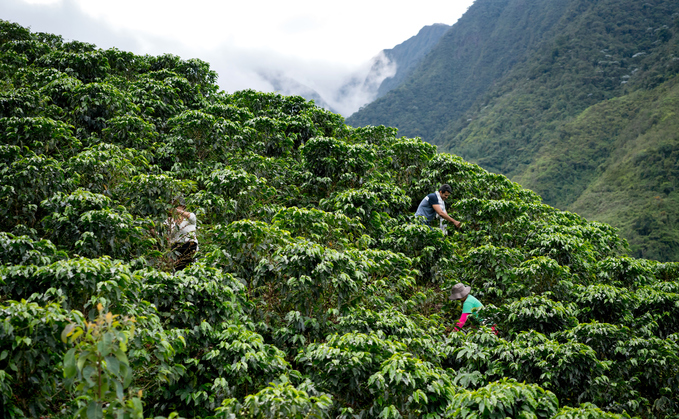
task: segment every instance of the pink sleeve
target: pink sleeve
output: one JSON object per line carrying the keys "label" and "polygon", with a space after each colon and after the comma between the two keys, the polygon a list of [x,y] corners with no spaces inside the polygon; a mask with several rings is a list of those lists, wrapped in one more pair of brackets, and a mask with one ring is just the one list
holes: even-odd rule
{"label": "pink sleeve", "polygon": [[463,313],[460,318],[458,322],[455,327],[458,328],[462,328],[464,325],[468,317],[471,313]]}

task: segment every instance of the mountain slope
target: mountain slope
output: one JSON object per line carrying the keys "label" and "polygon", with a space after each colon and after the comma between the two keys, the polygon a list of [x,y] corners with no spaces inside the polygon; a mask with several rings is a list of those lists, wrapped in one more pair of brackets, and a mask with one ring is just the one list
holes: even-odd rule
{"label": "mountain slope", "polygon": [[407,136],[420,136],[429,141],[452,120],[456,119],[471,107],[476,99],[484,93],[516,64],[525,60],[530,47],[539,42],[558,20],[566,3],[543,0],[501,0],[497,1],[476,1],[465,14],[442,38],[411,76],[398,88],[372,103],[347,119],[347,123],[355,126],[384,124],[398,128],[400,133]]}
{"label": "mountain slope", "polygon": [[285,95],[299,95],[308,100],[313,100],[317,105],[334,112],[349,115],[359,109],[360,107],[400,85],[403,81],[422,60],[427,53],[435,46],[443,35],[451,27],[444,24],[435,24],[424,27],[414,36],[391,49],[382,50],[363,66],[350,74],[346,78],[339,80],[336,86],[326,85],[311,87],[313,83],[303,82],[274,69],[264,69],[259,72],[260,77],[268,81],[276,92]]}
{"label": "mountain slope", "polygon": [[[493,70],[478,68],[481,75],[494,71],[497,77],[486,80],[485,89],[477,87],[475,91],[454,81],[455,76],[473,84],[472,72],[461,67],[460,61],[453,61],[441,51],[467,41],[461,36],[479,23],[480,13],[471,9],[448,33],[428,57],[432,61],[421,66],[403,86],[392,93],[395,103],[384,109],[384,102],[377,101],[347,120],[353,125],[388,123],[400,128],[400,132],[412,136],[414,131],[443,150],[456,153],[492,171],[504,174],[541,194],[548,204],[571,210],[583,210],[582,205],[572,206],[616,157],[612,152],[624,146],[633,132],[639,133],[640,109],[651,109],[669,87],[661,87],[663,83],[674,78],[679,70],[677,35],[679,6],[675,1],[659,0],[642,3],[631,1],[591,1],[573,0],[554,5],[516,0],[502,3],[525,19],[543,28],[545,20],[551,22],[549,29],[538,31],[533,24],[520,25],[521,19],[510,20],[502,13],[495,15],[494,27],[515,27],[521,36],[508,32],[504,43],[520,43],[527,46],[522,60],[514,61],[509,68],[502,66],[498,54]],[[660,239],[662,225],[654,222],[648,237],[659,238],[649,242],[629,227],[644,211],[625,212],[636,217],[612,217],[585,209],[587,216],[597,220],[605,220],[621,228],[631,243],[634,254],[679,261],[679,241]],[[613,188],[633,206],[645,207],[644,199],[629,192],[642,181],[629,176],[619,180],[608,177]],[[432,99],[432,85],[450,98],[448,104],[439,98]],[[646,128],[667,134],[664,142],[671,143],[673,136],[667,127]],[[409,98],[413,115],[400,113],[405,96]],[[482,43],[479,52],[466,54],[466,60],[473,60],[488,47]],[[486,9],[497,3],[480,0],[474,5]],[[611,98],[629,96],[628,100],[606,104]],[[531,12],[520,8],[532,3]],[[446,68],[450,75],[443,74],[437,67]],[[643,142],[646,137],[640,134],[636,141]]]}
{"label": "mountain slope", "polygon": [[587,2],[580,0],[571,0],[568,13],[564,15],[551,36],[532,53],[527,61],[514,67],[506,77],[484,97],[478,97],[474,106],[463,116],[451,121],[447,127],[430,140],[441,145],[443,149],[455,149],[492,170],[511,175],[524,170],[523,166],[545,142],[545,137],[555,136],[554,123],[567,121],[594,104],[640,89],[651,89],[679,70],[679,62],[673,58],[679,52],[673,32],[677,29],[671,14],[679,10],[679,4],[665,0],[655,0],[653,7],[631,1],[608,1]]}
{"label": "mountain slope", "polygon": [[[633,255],[660,260],[676,260],[679,252],[679,179],[679,80],[674,79],[650,91],[640,91],[613,101],[615,109],[630,109],[630,113],[620,124],[622,131],[611,148],[610,155],[596,170],[596,174],[586,188],[568,208],[586,217],[615,225],[621,230],[621,234],[628,239]],[[590,116],[599,117],[604,112],[594,109],[589,112]],[[540,184],[540,181],[526,180],[526,184]],[[569,149],[577,149],[578,145],[574,144]]]}
{"label": "mountain slope", "polygon": [[396,65],[396,73],[391,77],[386,78],[380,85],[377,93],[377,97],[381,97],[391,90],[399,86],[405,79],[421,62],[424,58],[440,40],[443,35],[450,29],[450,25],[440,24],[435,24],[424,27],[414,36],[391,49],[384,50],[383,52],[388,59]]}

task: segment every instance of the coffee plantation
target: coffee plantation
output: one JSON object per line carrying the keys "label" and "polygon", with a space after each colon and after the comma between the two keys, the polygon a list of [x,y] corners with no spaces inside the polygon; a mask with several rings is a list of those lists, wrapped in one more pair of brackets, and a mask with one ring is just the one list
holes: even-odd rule
{"label": "coffee plantation", "polygon": [[[398,138],[392,127],[348,127],[342,118],[300,98],[247,90],[228,94],[218,89],[216,73],[203,61],[172,56],[141,56],[31,31],[11,22],[0,21],[0,346],[0,416],[60,418],[506,418],[670,418],[679,416],[679,264],[629,258],[615,229],[545,205],[536,193],[416,139]],[[172,250],[162,227],[173,198],[185,196],[187,209],[197,215],[200,247],[191,266],[173,273]],[[454,189],[447,209],[463,226],[432,230],[411,217],[421,198],[445,182]],[[448,300],[449,290],[457,281],[471,285],[473,294],[485,304],[483,316],[497,326],[498,334],[472,319],[462,332],[451,331],[462,310],[459,302]]]}

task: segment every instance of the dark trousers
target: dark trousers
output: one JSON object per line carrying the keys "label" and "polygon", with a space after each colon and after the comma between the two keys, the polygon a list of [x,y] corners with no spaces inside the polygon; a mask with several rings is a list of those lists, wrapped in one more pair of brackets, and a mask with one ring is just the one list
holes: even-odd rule
{"label": "dark trousers", "polygon": [[197,243],[192,241],[182,243],[176,243],[172,245],[172,252],[175,259],[175,263],[174,266],[176,272],[182,270],[192,262],[194,255],[197,249]]}

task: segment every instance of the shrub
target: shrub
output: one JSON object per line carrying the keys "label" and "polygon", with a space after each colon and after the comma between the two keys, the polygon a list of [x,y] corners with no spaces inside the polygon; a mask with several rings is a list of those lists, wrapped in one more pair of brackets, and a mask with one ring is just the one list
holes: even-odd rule
{"label": "shrub", "polygon": [[448,372],[435,367],[431,364],[413,356],[406,352],[399,352],[394,354],[381,364],[379,370],[368,379],[368,388],[375,398],[369,412],[373,415],[377,415],[378,411],[381,417],[421,416],[434,416],[441,415],[446,409],[454,398],[456,389]]}
{"label": "shrub", "polygon": [[545,296],[525,297],[518,301],[497,308],[485,307],[483,316],[489,320],[498,324],[503,333],[513,334],[523,331],[535,330],[541,333],[549,334],[574,327],[577,323],[575,316],[575,310],[572,305],[554,301]]}
{"label": "shrub", "polygon": [[43,117],[30,117],[18,118],[14,117],[12,118],[0,118],[0,131],[3,136],[5,144],[18,146],[22,148],[27,147],[37,154],[54,155],[68,156],[74,154],[81,144],[73,135],[74,127],[63,122]]}
{"label": "shrub", "polygon": [[158,175],[151,175],[141,174],[130,178],[121,184],[114,192],[114,198],[123,202],[130,213],[136,215],[150,218],[157,222],[165,220],[169,209],[173,200],[178,196],[185,196],[195,188],[195,182],[187,180],[180,180],[164,174]]}
{"label": "shrub", "polygon": [[296,310],[308,317],[314,317],[334,307],[341,313],[356,305],[363,297],[362,290],[368,278],[366,261],[352,254],[339,252],[307,241],[300,240],[283,246],[275,251],[270,260],[263,259],[260,263],[250,289],[266,299],[268,305],[275,303],[285,311]]}
{"label": "shrub", "polygon": [[303,237],[329,247],[341,248],[348,244],[353,244],[362,236],[365,229],[357,218],[351,218],[341,213],[336,213],[326,212],[312,208],[311,209],[291,207],[280,210],[272,219],[272,224],[280,229],[289,231],[293,235]]}
{"label": "shrub", "polygon": [[234,123],[197,110],[187,110],[168,120],[167,124],[170,129],[170,136],[165,139],[162,145],[158,150],[159,157],[166,161],[165,166],[170,169],[173,163],[220,159],[227,152],[232,137],[240,134],[241,128]]}
{"label": "shrub", "polygon": [[41,266],[18,266],[0,267],[0,289],[5,296],[18,300],[28,298],[34,293],[42,295],[48,292],[55,293],[64,297],[60,305],[66,309],[77,309],[83,311],[88,307],[93,310],[91,303],[91,298],[104,299],[117,312],[122,308],[120,304],[129,299],[135,299],[140,285],[131,275],[128,265],[105,258],[93,259],[77,258],[57,261],[49,265]]}
{"label": "shrub", "polygon": [[137,116],[127,114],[108,119],[106,126],[102,131],[102,139],[113,144],[118,144],[124,147],[143,149],[147,149],[157,140],[159,135],[154,125]]}
{"label": "shrub", "polygon": [[542,233],[532,237],[527,240],[526,245],[531,250],[530,254],[534,256],[546,256],[555,260],[560,266],[568,266],[575,273],[586,272],[595,261],[591,244],[579,237],[557,232],[552,233]]}
{"label": "shrub", "polygon": [[321,178],[331,178],[334,184],[338,182],[352,186],[360,183],[361,179],[365,177],[369,170],[373,168],[376,156],[372,148],[362,144],[352,145],[334,138],[324,137],[317,137],[308,141],[300,150],[304,158],[305,166],[314,176]]}
{"label": "shrub", "polygon": [[251,419],[267,419],[271,418],[282,419],[288,419],[325,418],[330,417],[329,411],[332,406],[332,397],[326,394],[315,396],[310,395],[308,390],[314,391],[313,385],[308,381],[297,387],[293,386],[288,380],[286,379],[279,382],[270,383],[266,388],[255,394],[246,396],[242,404],[235,399],[225,399],[217,410],[216,419],[246,418]]}
{"label": "shrub", "polygon": [[382,231],[381,227],[389,215],[395,215],[400,213],[408,207],[409,201],[404,192],[399,188],[389,184],[376,184],[370,183],[362,186],[360,189],[349,189],[339,192],[334,193],[327,199],[321,200],[320,205],[323,209],[338,211],[351,218],[359,218],[364,226],[371,232]]}
{"label": "shrub", "polygon": [[63,400],[64,396],[60,392],[63,388],[61,368],[61,360],[67,348],[59,339],[60,333],[69,322],[78,320],[82,315],[76,312],[69,313],[57,302],[49,303],[42,306],[35,302],[22,299],[21,301],[6,301],[0,304],[0,316],[3,320],[0,330],[0,390],[0,412],[3,417],[38,417],[50,411]]}
{"label": "shrub", "polygon": [[173,275],[148,268],[134,272],[134,276],[138,276],[143,285],[140,294],[143,299],[152,303],[156,306],[159,316],[167,328],[192,329],[198,326],[202,321],[206,321],[210,324],[217,324],[225,321],[240,322],[244,314],[244,307],[246,303],[242,284],[236,280],[230,275],[213,268],[208,268],[200,264],[195,264]]}
{"label": "shrub", "polygon": [[204,184],[204,190],[196,194],[191,200],[205,215],[206,222],[224,224],[241,219],[252,217],[262,205],[262,203],[268,201],[269,197],[276,195],[276,191],[268,185],[266,179],[260,178],[241,169],[226,168],[212,171],[206,178],[201,179]]}
{"label": "shrub", "polygon": [[108,61],[105,55],[99,51],[80,51],[56,50],[38,58],[33,64],[39,67],[54,68],[63,71],[68,72],[79,79],[83,82],[90,83],[104,78],[110,69]]}
{"label": "shrub", "polygon": [[77,175],[81,187],[94,193],[100,193],[109,196],[117,190],[119,186],[133,176],[142,174],[150,169],[148,160],[146,156],[134,149],[124,149],[113,144],[101,143],[86,149],[69,159],[64,166],[69,175]]}
{"label": "shrub", "polygon": [[59,192],[41,204],[50,215],[44,218],[42,222],[49,238],[61,248],[74,252],[86,257],[94,258],[106,255],[116,258],[129,259],[142,254],[151,247],[152,241],[146,237],[146,232],[152,225],[148,222],[134,220],[124,207],[109,208],[112,203],[111,198],[79,189],[68,196]]}
{"label": "shrub", "polygon": [[380,338],[377,334],[348,333],[343,335],[336,334],[330,335],[325,343],[310,343],[296,358],[297,363],[304,365],[306,370],[321,389],[331,392],[339,401],[367,408],[371,403],[373,398],[368,391],[368,379],[380,369],[380,365],[394,354],[401,351],[405,351],[406,347],[402,343]]}
{"label": "shrub", "polygon": [[262,222],[249,220],[240,220],[227,225],[218,225],[212,228],[207,237],[210,247],[206,254],[205,260],[208,265],[219,267],[226,272],[233,273],[241,279],[250,284],[255,273],[255,269],[262,258],[271,259],[276,249],[293,240],[288,232]]}
{"label": "shrub", "polygon": [[665,263],[658,263],[653,266],[653,272],[656,278],[660,281],[670,282],[674,282],[679,281],[679,262],[669,262]]}
{"label": "shrub", "polygon": [[[676,341],[654,337],[641,337],[619,342],[615,351],[616,364],[613,370],[621,383],[625,383],[616,393],[610,394],[602,393],[602,400],[613,401],[611,408],[624,409],[635,414],[651,414],[657,416],[670,416],[679,412],[679,407],[674,396],[679,389],[679,346]],[[610,389],[615,391],[614,387]]]}
{"label": "shrub", "polygon": [[73,383],[73,391],[77,396],[78,409],[74,416],[83,419],[93,417],[105,418],[126,417],[138,419],[143,418],[143,408],[141,400],[142,390],[135,396],[124,398],[124,390],[132,383],[132,371],[125,353],[129,339],[134,333],[134,319],[122,318],[112,314],[103,312],[103,306],[98,304],[99,315],[94,322],[69,324],[62,334],[62,341],[76,344],[64,356],[63,366],[65,378]]}
{"label": "shrub", "polygon": [[634,322],[631,322],[640,326],[649,321],[655,321],[658,325],[658,336],[665,338],[679,330],[679,294],[662,292],[656,290],[649,287],[644,287],[637,290],[635,294],[636,305],[634,307]]}
{"label": "shrub", "polygon": [[185,366],[186,372],[178,381],[167,386],[164,392],[162,402],[167,408],[178,410],[180,414],[188,416],[205,416],[218,407],[227,398],[241,398],[264,389],[269,383],[290,372],[289,364],[284,360],[284,353],[274,346],[265,343],[262,336],[250,330],[244,325],[227,322],[211,325],[205,321],[194,327],[186,347],[178,351],[175,359]]}
{"label": "shrub", "polygon": [[561,266],[553,259],[543,256],[539,256],[528,260],[512,270],[513,277],[516,278],[515,289],[507,292],[509,298],[514,297],[534,295],[541,295],[547,293],[551,293],[558,300],[564,300],[570,298],[572,293],[572,287],[571,276],[569,268]]}
{"label": "shrub", "polygon": [[0,252],[0,264],[5,265],[37,265],[39,266],[48,265],[61,259],[65,259],[68,256],[63,252],[58,252],[54,244],[47,240],[34,241],[27,236],[16,236],[9,233],[0,232],[0,248],[3,252]]}
{"label": "shrub", "polygon": [[75,87],[71,93],[70,102],[78,137],[85,138],[91,134],[100,134],[107,125],[108,120],[114,117],[121,116],[128,112],[128,110],[133,110],[135,106],[127,95],[126,95],[118,89],[107,83],[91,83]]}
{"label": "shrub", "polygon": [[594,268],[597,278],[600,282],[620,287],[625,287],[633,289],[654,283],[655,279],[653,272],[648,262],[627,257],[609,257],[598,262]]}
{"label": "shrub", "polygon": [[590,323],[581,323],[575,327],[564,331],[556,335],[556,339],[563,344],[570,342],[575,342],[587,345],[594,350],[600,360],[615,359],[615,350],[619,342],[625,340],[632,334],[632,330],[628,327],[605,323],[600,323],[595,321]]}
{"label": "shrub", "polygon": [[10,231],[15,225],[22,224],[33,228],[44,215],[39,209],[39,204],[56,192],[68,190],[77,178],[67,179],[61,163],[54,159],[42,156],[30,155],[26,157],[19,155],[18,147],[11,147],[0,146],[7,163],[0,166],[0,199],[4,203],[0,208],[0,226],[6,231]]}
{"label": "shrub", "polygon": [[596,353],[588,346],[580,343],[572,342],[561,344],[555,341],[547,339],[544,335],[532,331],[519,334],[514,340],[494,349],[494,356],[501,371],[501,376],[509,376],[521,381],[526,381],[537,384],[546,389],[554,392],[561,401],[570,405],[584,401],[591,401],[595,395],[592,386],[596,379],[603,376],[607,369],[606,363],[597,359]]}
{"label": "shrub", "polygon": [[637,301],[634,294],[625,289],[609,285],[599,284],[598,285],[582,286],[576,287],[574,294],[576,295],[575,302],[578,307],[577,318],[583,322],[588,322],[594,320],[605,323],[617,323],[623,321],[629,321],[629,318],[634,312]]}
{"label": "shrub", "polygon": [[456,261],[455,247],[453,243],[447,240],[441,230],[436,228],[430,228],[418,222],[412,223],[392,224],[378,244],[380,248],[391,252],[402,253],[413,260],[413,267],[420,272],[420,278],[430,281],[440,283],[444,282],[444,269],[450,264]]}
{"label": "shrub", "polygon": [[554,394],[541,388],[534,384],[522,384],[506,378],[501,381],[492,383],[478,390],[472,391],[466,391],[456,394],[445,413],[446,418],[471,418],[521,417],[550,418],[558,412],[558,401]]}
{"label": "shrub", "polygon": [[[153,79],[153,73],[151,72],[140,77],[129,86],[128,93],[133,103],[142,111],[144,119],[153,124],[160,133],[165,133],[168,119],[185,109],[185,105],[180,98],[178,93],[172,86],[167,83]],[[115,130],[115,124],[113,124],[111,129]]]}
{"label": "shrub", "polygon": [[488,245],[483,245],[469,251],[455,269],[459,281],[472,285],[476,293],[489,304],[496,303],[507,298],[514,298],[525,295],[529,290],[521,284],[516,282],[517,278],[512,268],[522,261],[523,255],[519,250]]}
{"label": "shrub", "polygon": [[603,411],[594,405],[586,403],[576,407],[570,407],[566,406],[562,407],[552,419],[618,419],[629,418],[629,414],[617,414]]}
{"label": "shrub", "polygon": [[[389,169],[395,172],[397,185],[409,185],[417,181],[421,178],[423,170],[428,166],[429,162],[436,154],[436,148],[435,146],[417,139],[412,139],[402,138],[397,140],[395,139],[384,145],[384,155],[390,159]],[[410,196],[412,202],[418,198]]]}
{"label": "shrub", "polygon": [[292,136],[286,135],[287,127],[286,121],[271,118],[264,116],[260,116],[249,119],[244,125],[252,129],[248,137],[251,143],[250,145],[256,152],[265,156],[274,157],[282,157],[290,155],[294,147],[296,136]]}

